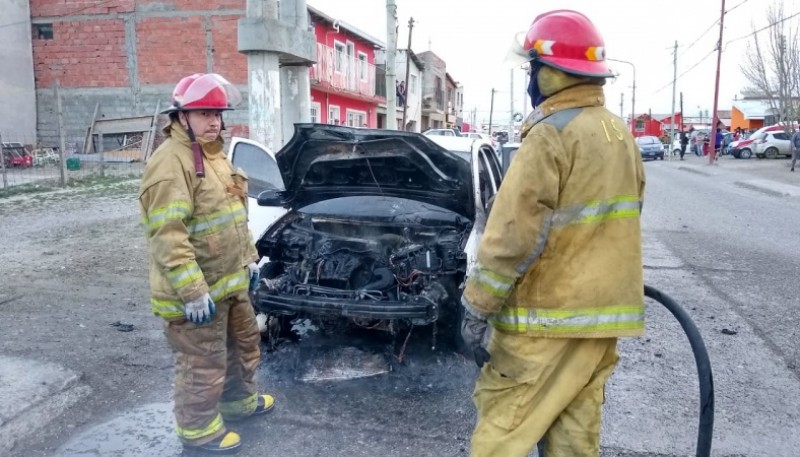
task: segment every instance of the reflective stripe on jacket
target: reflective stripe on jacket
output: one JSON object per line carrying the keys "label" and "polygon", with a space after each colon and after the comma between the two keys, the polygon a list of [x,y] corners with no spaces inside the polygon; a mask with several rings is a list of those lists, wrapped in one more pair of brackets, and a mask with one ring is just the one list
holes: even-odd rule
{"label": "reflective stripe on jacket", "polygon": [[477,264],[469,274],[464,297],[471,310],[488,316],[496,330],[546,337],[599,337],[636,336],[644,333],[643,285],[640,216],[645,181],[640,152],[623,121],[604,108],[602,87],[594,85],[580,85],[559,92],[545,101],[533,115],[533,124],[523,128],[523,141],[497,195],[480,245]]}
{"label": "reflective stripe on jacket", "polygon": [[214,301],[219,301],[248,288],[246,265],[258,259],[247,224],[247,177],[240,169],[234,170],[223,153],[221,140],[204,143],[203,147],[206,176],[201,178],[196,177],[193,157],[188,136],[179,123],[174,123],[168,128],[169,137],[157,150],[146,166],[139,195],[139,201],[149,249],[151,300],[153,313],[167,319],[184,317],[184,303],[208,293]]}

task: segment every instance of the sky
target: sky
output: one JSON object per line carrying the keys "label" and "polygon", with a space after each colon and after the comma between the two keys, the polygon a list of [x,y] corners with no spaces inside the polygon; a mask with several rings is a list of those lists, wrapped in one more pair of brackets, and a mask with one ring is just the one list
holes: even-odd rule
{"label": "sky", "polygon": [[[523,70],[512,70],[502,62],[516,33],[525,32],[538,14],[555,9],[572,9],[587,15],[604,36],[607,58],[630,61],[636,68],[636,113],[670,114],[672,103],[673,48],[678,41],[676,94],[675,107],[679,110],[679,94],[683,92],[685,116],[697,116],[700,110],[712,111],[717,57],[715,45],[719,37],[720,0],[604,0],[493,0],[488,2],[476,0],[396,0],[399,27],[398,48],[405,48],[408,41],[408,19],[413,16],[412,50],[419,52],[431,50],[446,62],[448,72],[464,86],[464,116],[476,108],[478,123],[488,121],[492,88],[496,88],[494,120],[508,119],[511,107],[511,73],[514,72],[514,112],[523,112],[523,102],[531,109],[525,97]],[[730,110],[736,95],[749,85],[739,69],[751,38],[736,40],[767,24],[766,9],[774,0],[726,0],[720,78],[719,110]],[[308,0],[309,4],[380,39],[386,40],[386,0]],[[620,98],[624,92],[624,116],[630,116],[633,73],[630,65],[609,61],[610,66],[619,76],[606,84],[606,107],[620,115]],[[786,16],[800,11],[800,0],[783,0]],[[758,36],[767,39],[766,30]]]}

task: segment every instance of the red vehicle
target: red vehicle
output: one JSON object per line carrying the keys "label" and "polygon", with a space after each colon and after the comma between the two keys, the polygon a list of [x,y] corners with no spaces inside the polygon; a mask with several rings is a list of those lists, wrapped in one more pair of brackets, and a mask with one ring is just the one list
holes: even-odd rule
{"label": "red vehicle", "polygon": [[3,155],[5,159],[5,167],[14,167],[29,168],[33,166],[33,157],[26,151],[21,143],[2,143]]}

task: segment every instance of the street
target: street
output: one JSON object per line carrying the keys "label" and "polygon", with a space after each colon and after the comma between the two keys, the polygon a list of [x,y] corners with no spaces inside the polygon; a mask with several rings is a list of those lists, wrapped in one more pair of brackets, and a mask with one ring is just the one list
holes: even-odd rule
{"label": "street", "polygon": [[[138,181],[133,180],[93,187],[0,199],[0,276],[4,281],[0,294],[0,357],[14,358],[18,363],[50,362],[77,374],[68,386],[72,400],[52,410],[48,425],[8,448],[0,447],[0,456],[147,456],[180,455],[181,446],[174,435],[170,401],[173,375],[172,357],[161,332],[161,321],[149,313],[145,243],[135,199]],[[686,159],[646,162],[647,192],[643,215],[645,282],[667,293],[689,312],[705,339],[714,372],[716,407],[713,456],[795,456],[800,448],[800,296],[796,279],[800,271],[800,173],[790,174],[786,160],[736,160],[724,156],[716,166],[692,155]],[[385,341],[367,337],[336,341],[335,359],[344,352],[354,359],[376,354],[391,362],[391,372],[355,380],[314,382],[299,381],[309,362],[333,350],[313,334],[296,342],[286,342],[270,353],[263,347],[259,384],[277,398],[276,410],[266,417],[234,425],[245,441],[241,456],[467,456],[475,414],[470,395],[478,372],[473,362],[455,354],[444,340],[431,349],[431,329],[423,327],[412,334],[403,363],[398,363]],[[620,362],[607,387],[602,439],[602,456],[694,456],[698,411],[697,377],[689,345],[676,321],[656,302],[648,302],[647,335],[620,341]],[[5,425],[24,420],[24,409],[18,417],[0,418],[0,437]],[[14,399],[0,391],[0,411]]]}

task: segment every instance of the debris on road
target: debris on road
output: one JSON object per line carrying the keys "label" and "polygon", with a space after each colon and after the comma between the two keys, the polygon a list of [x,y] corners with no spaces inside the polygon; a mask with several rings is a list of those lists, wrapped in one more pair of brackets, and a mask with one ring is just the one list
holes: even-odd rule
{"label": "debris on road", "polygon": [[735,335],[739,332],[732,330],[730,330],[726,328],[725,328],[723,329],[722,329],[721,333],[727,335]]}
{"label": "debris on road", "polygon": [[134,330],[134,326],[133,324],[123,323],[119,321],[117,321],[110,324],[109,325],[113,327],[116,327],[117,330],[121,332],[130,332]]}

